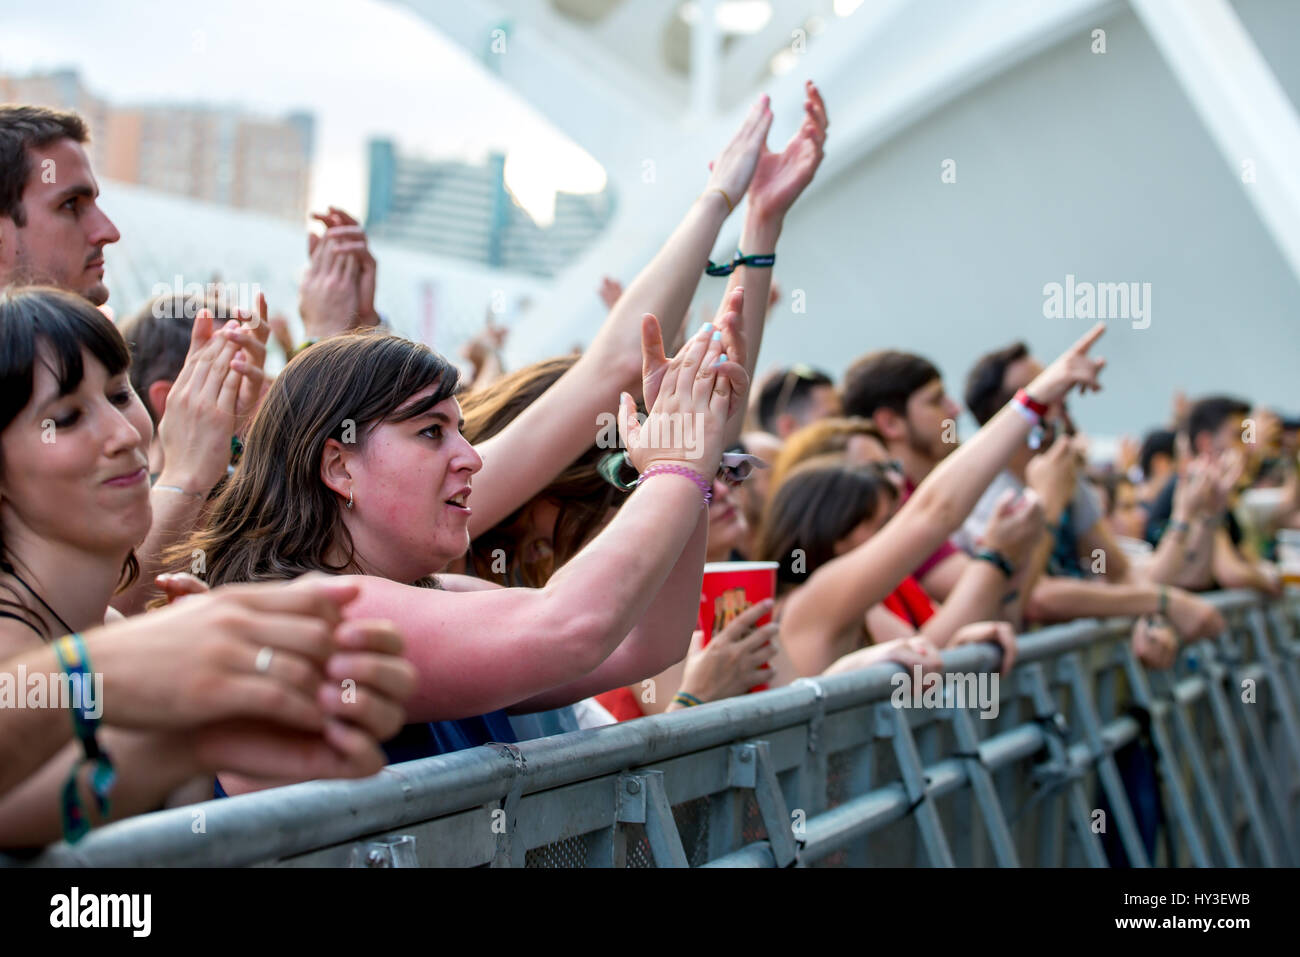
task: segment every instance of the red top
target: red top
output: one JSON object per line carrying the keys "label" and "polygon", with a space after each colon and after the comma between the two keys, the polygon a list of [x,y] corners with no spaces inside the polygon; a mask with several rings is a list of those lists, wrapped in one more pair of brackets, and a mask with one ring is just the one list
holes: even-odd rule
{"label": "red top", "polygon": [[901,619],[918,629],[936,613],[930,598],[913,576],[907,576],[892,593],[883,600],[883,605]]}
{"label": "red top", "polygon": [[[912,572],[912,576],[917,579],[923,578],[931,569],[960,550],[950,540],[946,540]],[[909,479],[905,477],[902,501],[905,501],[915,491],[916,487]]]}
{"label": "red top", "polygon": [[620,722],[639,718],[644,716],[636,697],[626,686],[622,686],[595,696],[596,700]]}

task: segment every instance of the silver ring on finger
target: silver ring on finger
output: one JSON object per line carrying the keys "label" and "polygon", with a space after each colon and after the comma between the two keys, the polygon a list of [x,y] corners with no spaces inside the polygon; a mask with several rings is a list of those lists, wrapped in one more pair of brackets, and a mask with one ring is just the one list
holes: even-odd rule
{"label": "silver ring on finger", "polygon": [[274,652],[271,647],[263,646],[257,653],[254,664],[256,672],[264,674],[268,672],[270,668]]}

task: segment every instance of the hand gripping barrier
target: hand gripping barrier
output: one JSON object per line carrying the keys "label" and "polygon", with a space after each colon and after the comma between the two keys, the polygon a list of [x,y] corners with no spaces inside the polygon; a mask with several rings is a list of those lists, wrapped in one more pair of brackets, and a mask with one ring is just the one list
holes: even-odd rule
{"label": "hand gripping barrier", "polygon": [[1300,721],[1300,590],[1275,603],[1243,591],[1208,595],[1230,623],[1225,635],[1183,648],[1173,672],[1147,672],[1129,649],[1130,620],[1076,621],[1023,637],[1017,668],[993,684],[1000,652],[992,645],[967,646],[945,654],[943,685],[928,689],[893,663],[608,727],[397,764],[363,781],[316,781],[144,815],[98,829],[75,846],[53,845],[26,865],[315,866],[898,866],[1295,866],[1300,863]]}

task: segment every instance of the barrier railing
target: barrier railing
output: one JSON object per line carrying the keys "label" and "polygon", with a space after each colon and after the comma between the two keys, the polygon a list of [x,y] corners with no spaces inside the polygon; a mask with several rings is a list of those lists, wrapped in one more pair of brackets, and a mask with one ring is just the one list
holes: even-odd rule
{"label": "barrier railing", "polygon": [[943,655],[948,676],[937,690],[891,664],[612,726],[508,745],[487,746],[394,766],[365,781],[317,781],[145,815],[99,829],[75,846],[53,845],[32,862],[39,865],[522,866],[1062,865],[1283,866],[1300,864],[1296,799],[1300,784],[1300,644],[1297,627],[1300,591],[1268,603],[1249,592],[1208,595],[1230,623],[1222,637],[1185,647],[1174,672],[1147,672],[1129,649],[1130,620],[1081,621],[1038,631],[1021,639],[1019,664],[996,682],[997,649],[968,645]]}

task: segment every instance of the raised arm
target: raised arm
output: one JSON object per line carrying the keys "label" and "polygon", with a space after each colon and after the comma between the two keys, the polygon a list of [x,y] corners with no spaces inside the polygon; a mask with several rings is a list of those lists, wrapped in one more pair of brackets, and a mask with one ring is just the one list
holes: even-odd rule
{"label": "raised arm", "polygon": [[162,554],[194,531],[208,494],[226,474],[231,458],[231,437],[239,434],[260,400],[264,378],[263,368],[269,331],[265,298],[259,295],[257,319],[238,314],[242,320],[214,330],[210,312],[201,309],[193,323],[190,348],[180,374],[169,391],[159,429],[163,453],[163,469],[151,492],[152,521],[146,539],[135,551],[142,570],[134,585],[113,597],[112,606],[125,615],[141,613],[154,591],[154,577],[163,570]]}
{"label": "raised arm", "polygon": [[[592,343],[570,370],[506,428],[477,448],[485,462],[475,481],[475,504],[469,527],[471,538],[489,529],[538,493],[594,441],[599,431],[599,416],[618,407],[620,391],[636,389],[641,370],[640,327],[647,312],[662,318],[662,338],[670,343],[675,339],[724,220],[748,187],[772,117],[765,95],[756,102],[737,134],[714,162],[708,184],[656,256],[619,297]],[[519,461],[528,462],[528,469],[516,468]]]}
{"label": "raised arm", "polygon": [[[820,165],[829,122],[821,95],[811,80],[806,83],[803,123],[781,153],[771,153],[763,143],[748,195],[747,214],[740,240],[740,250],[747,255],[775,254],[786,214],[814,177]],[[722,299],[721,311],[728,309],[728,299],[735,288],[744,286],[745,296],[743,330],[749,348],[746,370],[752,380],[762,340],[766,318],[770,310],[769,297],[772,281],[772,268],[741,265],[732,273]],[[743,416],[738,416],[728,426],[727,447],[734,445],[742,432]]]}
{"label": "raised arm", "polygon": [[[992,418],[977,434],[940,463],[890,521],[866,544],[821,566],[789,600],[783,620],[783,634],[792,646],[796,641],[820,644],[861,622],[864,609],[884,598],[910,570],[916,567],[958,528],[988,485],[1030,433],[1031,422],[1014,407],[1014,400]],[[1087,351],[1105,329],[1101,322],[1053,362],[1025,390],[1034,401],[1050,404],[1064,397],[1073,388],[1099,390],[1097,378],[1105,360],[1088,358]]]}
{"label": "raised arm", "polygon": [[[408,710],[414,720],[455,719],[519,704],[596,672],[635,629],[672,576],[677,576],[669,621],[655,639],[659,649],[686,645],[674,631],[690,632],[684,608],[697,604],[702,552],[698,540],[703,498],[700,484],[710,481],[720,463],[723,428],[733,400],[743,404],[747,384],[743,368],[733,361],[717,364],[727,329],[719,340],[703,329],[666,365],[648,420],[636,425],[634,401],[625,393],[620,410],[620,431],[626,436],[631,463],[643,474],[657,465],[656,474],[640,485],[605,529],[554,574],[543,589],[510,588],[450,594],[368,577],[357,578],[362,594],[347,613],[392,620],[407,638],[407,654],[418,670],[418,685]],[[661,652],[636,659],[633,674],[650,675]],[[653,316],[646,323],[646,349],[659,339]],[[599,679],[603,691],[620,683],[616,674]],[[694,540],[697,553],[678,568],[687,545]],[[574,700],[572,687],[559,697]],[[674,470],[695,471],[696,479]]]}

